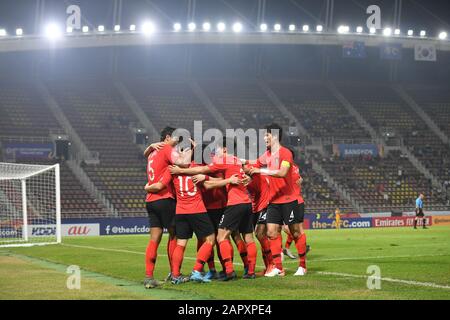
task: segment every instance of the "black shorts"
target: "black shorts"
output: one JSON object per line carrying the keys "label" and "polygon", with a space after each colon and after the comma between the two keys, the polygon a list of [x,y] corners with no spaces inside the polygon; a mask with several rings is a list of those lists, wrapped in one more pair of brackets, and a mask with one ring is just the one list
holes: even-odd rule
{"label": "black shorts", "polygon": [[253,233],[253,221],[252,204],[238,204],[236,205],[228,206],[225,210],[223,215],[219,224],[219,229],[226,229],[234,232],[238,231],[245,234],[249,233]]}
{"label": "black shorts", "polygon": [[219,224],[224,212],[224,209],[212,209],[207,211],[207,213],[214,227],[214,230],[217,231],[218,229]]}
{"label": "black shorts", "polygon": [[285,224],[290,225],[302,222],[301,221],[301,216],[297,200],[288,203],[278,204],[269,204],[267,211],[267,218],[266,220],[268,224],[276,224],[281,225]]}
{"label": "black shorts", "polygon": [[194,232],[198,239],[202,239],[210,235],[215,233],[213,225],[209,217],[206,213],[198,213],[196,214],[176,214],[175,221],[176,237],[183,240],[192,238]]}
{"label": "black shorts", "polygon": [[257,225],[260,224],[266,224],[267,212],[267,208],[255,213],[253,213],[253,226],[255,229]]}
{"label": "black shorts", "polygon": [[146,205],[147,210],[149,219],[149,224],[151,228],[156,227],[161,228],[165,228],[167,229],[175,225],[175,215],[176,203],[174,199],[168,198],[167,199],[163,199],[151,202],[147,202]]}
{"label": "black shorts", "polygon": [[416,217],[424,217],[424,213],[422,208],[418,208],[417,210],[416,208]]}
{"label": "black shorts", "polygon": [[304,202],[299,204],[298,203],[299,211],[299,217],[300,221],[299,221],[300,223],[304,222],[305,207],[305,203]]}

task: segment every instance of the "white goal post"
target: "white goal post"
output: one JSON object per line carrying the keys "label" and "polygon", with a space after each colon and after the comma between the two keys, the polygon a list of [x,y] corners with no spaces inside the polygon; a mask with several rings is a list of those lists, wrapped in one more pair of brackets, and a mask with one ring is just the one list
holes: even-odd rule
{"label": "white goal post", "polygon": [[27,164],[5,163],[0,162],[0,247],[11,247],[41,245],[61,243],[61,212],[60,189],[60,168],[59,164],[51,165],[37,165]]}

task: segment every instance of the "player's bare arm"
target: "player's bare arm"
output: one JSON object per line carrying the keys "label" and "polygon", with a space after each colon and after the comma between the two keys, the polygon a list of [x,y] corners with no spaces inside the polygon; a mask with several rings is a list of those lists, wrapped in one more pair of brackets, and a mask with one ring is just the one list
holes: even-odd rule
{"label": "player's bare arm", "polygon": [[159,150],[164,147],[165,143],[166,142],[156,142],[158,143],[153,143],[146,148],[144,152],[144,156],[147,157],[149,156],[152,151]]}
{"label": "player's bare arm", "polygon": [[259,173],[259,174],[271,176],[277,178],[282,178],[286,177],[289,171],[290,165],[287,164],[285,165],[282,164],[280,168],[281,169],[275,170],[265,169],[255,168],[251,168],[249,171],[250,175],[256,174]]}
{"label": "player's bare arm", "polygon": [[213,180],[208,180],[204,181],[204,187],[208,190],[210,189],[224,187],[229,184],[237,185],[242,184],[242,180],[240,179],[236,173],[229,178],[225,179],[217,178]]}
{"label": "player's bare arm", "polygon": [[174,165],[170,166],[169,165],[169,170],[172,175],[176,175],[174,174],[181,175],[181,174],[188,175],[207,174],[211,172],[210,168],[207,166],[201,166],[189,168],[182,168],[178,166]]}
{"label": "player's bare arm", "polygon": [[158,182],[150,185],[147,183],[144,188],[147,193],[158,193],[166,188],[166,187],[163,183],[159,182]]}

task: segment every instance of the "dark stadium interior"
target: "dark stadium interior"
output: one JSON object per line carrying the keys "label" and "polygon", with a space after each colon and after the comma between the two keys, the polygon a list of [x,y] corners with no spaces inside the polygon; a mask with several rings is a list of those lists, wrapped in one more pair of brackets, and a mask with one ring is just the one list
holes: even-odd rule
{"label": "dark stadium interior", "polygon": [[[308,214],[331,213],[337,206],[347,213],[388,212],[398,210],[412,210],[418,192],[425,192],[430,207],[436,210],[450,210],[450,145],[443,142],[414,109],[403,100],[394,87],[400,85],[446,136],[450,136],[450,52],[439,51],[437,63],[414,62],[414,48],[404,48],[402,60],[393,62],[379,59],[379,47],[367,47],[367,59],[343,59],[341,46],[302,45],[176,44],[163,46],[105,47],[0,53],[0,144],[15,141],[26,142],[49,141],[49,135],[65,132],[37,87],[42,82],[88,150],[99,154],[99,164],[78,163],[96,187],[110,202],[120,216],[145,216],[143,187],[146,182],[145,159],[142,155],[142,146],[135,143],[130,128],[142,126],[140,121],[116,86],[116,81],[121,82],[158,132],[167,125],[192,129],[194,120],[203,120],[203,129],[213,128],[225,129],[214,114],[195,93],[191,83],[198,84],[226,122],[233,128],[261,128],[269,121],[279,122],[285,129],[296,126],[295,119],[307,132],[307,136],[299,134],[300,144],[285,140],[299,151],[298,161],[305,180],[303,188]],[[74,174],[62,159],[62,212],[64,217],[103,216],[111,214]],[[163,28],[170,29],[174,21],[186,21],[187,1],[152,0],[153,5],[142,0],[126,2],[122,12],[122,24],[128,25],[149,16]],[[324,18],[324,2],[315,0],[301,1],[271,1],[267,2],[268,24],[280,21],[284,23],[297,22],[314,25]],[[403,30],[413,25],[434,34],[450,24],[449,19],[438,17],[444,10],[448,10],[448,1],[405,1],[405,16],[400,25]],[[214,19],[232,22],[236,16],[248,25],[256,25],[257,1],[198,1],[194,20]],[[383,157],[348,160],[332,156],[332,145],[343,141],[379,143],[377,139],[385,139],[386,146],[395,147]],[[34,14],[26,0],[17,0],[11,14],[3,15],[10,3],[0,2],[0,22],[2,27],[15,28],[18,23],[31,33],[34,27]],[[354,26],[365,22],[346,17],[365,16],[364,10],[372,1],[351,1],[337,0],[335,4],[334,24],[347,23]],[[112,1],[72,1],[81,6],[86,20],[94,26],[113,20]],[[330,88],[331,82],[375,133],[375,137],[336,97]],[[61,0],[46,1],[46,18],[60,16],[67,4]],[[263,81],[296,119],[290,118],[280,112],[260,85]],[[392,0],[376,1],[385,10],[382,18],[391,21],[393,14]],[[416,159],[436,178],[437,184],[413,163]],[[318,142],[323,148],[323,154],[309,147]],[[338,189],[347,190],[351,200],[344,198]],[[396,67],[396,77],[392,79],[392,64]],[[386,131],[392,133],[395,138],[385,138]],[[400,145],[411,153],[404,155]],[[430,20],[430,12],[437,17]],[[330,183],[328,176],[337,184]]]}

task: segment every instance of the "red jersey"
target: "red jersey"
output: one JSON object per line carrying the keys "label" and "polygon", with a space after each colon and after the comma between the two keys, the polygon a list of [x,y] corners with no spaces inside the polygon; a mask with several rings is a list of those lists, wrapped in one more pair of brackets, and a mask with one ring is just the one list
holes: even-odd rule
{"label": "red jersey", "polygon": [[[191,214],[204,213],[207,211],[203,201],[201,187],[194,184],[192,180],[192,176],[188,175],[171,175],[168,169],[161,181],[166,187],[169,187],[172,181],[175,191],[176,197],[176,214]],[[190,168],[198,165],[195,164],[191,164]]]}
{"label": "red jersey", "polygon": [[263,210],[268,206],[270,198],[269,185],[269,177],[259,174],[255,174],[252,176],[252,180],[248,186],[247,186],[252,202],[253,213],[257,213]]}
{"label": "red jersey", "polygon": [[[206,209],[209,210],[222,209],[226,207],[227,203],[227,196],[226,189],[227,188],[224,187],[220,188],[215,188],[207,190],[205,188],[203,191],[203,199]],[[219,177],[223,178],[223,176],[221,175],[216,175]]]}
{"label": "red jersey", "polygon": [[294,190],[295,183],[292,178],[292,165],[294,164],[292,154],[287,148],[281,146],[277,153],[272,154],[270,150],[268,150],[259,158],[258,158],[256,166],[261,167],[265,165],[270,170],[279,170],[283,166],[289,166],[289,171],[284,178],[276,178],[270,176],[269,180],[270,184],[271,198],[270,203],[278,204],[289,203],[297,200],[297,196]]}
{"label": "red jersey", "polygon": [[294,163],[291,170],[292,176],[292,178],[294,182],[294,190],[297,195],[297,200],[299,204],[304,203],[304,200],[302,196],[301,184],[300,187],[297,183],[298,180],[301,179],[301,178],[298,166],[295,164]]}
{"label": "red jersey", "polygon": [[[224,178],[227,179],[236,174],[237,174],[240,179],[244,178],[245,174],[242,168],[242,164],[239,159],[234,156],[228,156],[224,158],[214,158],[212,163],[208,165],[212,173],[221,172],[224,174]],[[247,203],[251,203],[248,193],[247,188],[242,185],[233,185],[229,184],[226,186],[227,196],[227,206]]]}
{"label": "red jersey", "polygon": [[[158,150],[152,151],[148,158],[147,169],[148,184],[150,185],[157,182],[161,180],[167,170],[168,166],[173,163],[173,160],[176,155],[175,149],[169,145],[166,145],[158,151]],[[163,199],[170,198],[174,198],[173,191],[171,185],[160,192],[155,194],[151,193],[147,193],[146,202],[151,202]]]}

